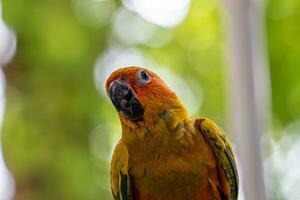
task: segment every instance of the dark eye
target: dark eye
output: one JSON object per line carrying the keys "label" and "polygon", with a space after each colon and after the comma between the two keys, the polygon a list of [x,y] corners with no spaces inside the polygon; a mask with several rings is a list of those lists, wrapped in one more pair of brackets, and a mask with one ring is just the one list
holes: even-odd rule
{"label": "dark eye", "polygon": [[141,71],[140,74],[141,78],[146,81],[148,81],[150,78],[149,74],[145,71]]}
{"label": "dark eye", "polygon": [[144,85],[150,82],[151,81],[151,77],[148,72],[145,71],[145,70],[142,70],[138,71],[136,78],[136,81],[138,85]]}

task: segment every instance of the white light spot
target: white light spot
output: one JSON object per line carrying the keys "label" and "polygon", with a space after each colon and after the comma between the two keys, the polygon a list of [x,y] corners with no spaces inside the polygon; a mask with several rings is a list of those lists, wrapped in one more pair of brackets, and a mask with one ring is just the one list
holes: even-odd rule
{"label": "white light spot", "polygon": [[[2,153],[2,149],[1,140],[0,141],[0,199],[7,200],[13,199],[14,192],[15,188],[14,181],[12,177],[5,164]],[[3,119],[5,108],[6,101],[5,90],[5,77],[3,72],[1,68],[0,69],[0,137],[1,135],[1,130]]]}
{"label": "white light spot", "polygon": [[162,28],[156,25],[145,20],[137,14],[121,7],[116,13],[114,17],[113,24],[113,33],[122,44],[130,46],[142,44],[155,48],[160,47],[168,43],[172,39],[173,33],[173,29],[168,29]]}
{"label": "white light spot", "polygon": [[138,15],[125,9],[121,8],[117,12],[114,19],[113,26],[113,31],[119,40],[125,44],[130,45],[142,44],[146,44],[153,35],[156,30],[157,29],[155,25],[150,23],[142,18]]}
{"label": "white light spot", "polygon": [[[5,93],[6,83],[4,74],[1,68],[1,65],[4,65],[10,61],[14,55],[16,50],[16,44],[17,42],[15,33],[10,29],[6,25],[2,20],[2,5],[0,0],[0,139],[1,137],[1,131],[5,109],[6,101],[6,97]],[[0,140],[0,200],[12,200],[15,192],[15,184],[12,176],[6,166],[5,163],[2,152],[2,148],[1,139]]]}
{"label": "white light spot", "polygon": [[17,42],[15,33],[9,28],[6,25],[0,18],[0,65],[4,65],[8,63],[13,57],[15,53],[16,49]]}
{"label": "white light spot", "polygon": [[264,162],[265,168],[267,188],[269,198],[274,198],[283,197],[284,199],[291,200],[298,199],[300,196],[300,162],[299,158],[300,152],[300,121],[295,121],[297,122],[292,123],[286,127],[280,140],[277,142],[273,140],[271,141],[272,153]]}
{"label": "white light spot", "polygon": [[132,0],[122,0],[123,5],[129,10],[131,11],[135,11],[134,5]]}
{"label": "white light spot", "polygon": [[[1,150],[0,148],[0,199],[3,200],[9,200],[13,199],[15,188],[15,184],[13,179],[10,173],[5,165]],[[1,149],[1,144],[0,147]]]}
{"label": "white light spot", "polygon": [[187,14],[190,6],[190,0],[134,0],[123,0],[123,4],[128,8],[132,10],[134,9],[138,14],[147,20],[153,23],[163,27],[174,27],[183,21],[183,20]]}

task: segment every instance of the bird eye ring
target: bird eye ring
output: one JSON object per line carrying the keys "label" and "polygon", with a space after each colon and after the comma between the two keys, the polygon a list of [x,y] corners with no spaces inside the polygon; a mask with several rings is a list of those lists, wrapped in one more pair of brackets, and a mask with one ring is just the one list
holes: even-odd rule
{"label": "bird eye ring", "polygon": [[148,84],[151,80],[152,79],[148,72],[145,71],[145,70],[142,70],[138,71],[138,72],[136,76],[136,83],[141,86],[144,85]]}

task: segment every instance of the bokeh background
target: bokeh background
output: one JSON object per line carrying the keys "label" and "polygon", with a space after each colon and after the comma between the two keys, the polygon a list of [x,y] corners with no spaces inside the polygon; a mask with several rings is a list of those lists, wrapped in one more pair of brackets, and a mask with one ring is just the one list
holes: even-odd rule
{"label": "bokeh background", "polygon": [[[225,130],[229,130],[228,111],[228,77],[229,72],[227,28],[228,24],[224,20],[226,3],[218,0],[62,0],[58,1],[10,0],[1,0],[0,5],[0,63],[2,67],[0,75],[0,111],[4,116],[0,118],[2,154],[0,154],[0,199],[32,200],[39,199],[105,199],[111,199],[109,180],[109,161],[114,145],[120,136],[120,125],[113,107],[104,93],[104,83],[109,73],[120,66],[135,65],[142,65],[154,70],[165,79],[179,95],[193,116],[208,116],[217,122]],[[264,6],[264,22],[265,26],[268,67],[271,85],[271,128],[264,133],[263,153],[267,199],[284,199],[295,200],[300,199],[300,22],[300,0],[268,0]]]}

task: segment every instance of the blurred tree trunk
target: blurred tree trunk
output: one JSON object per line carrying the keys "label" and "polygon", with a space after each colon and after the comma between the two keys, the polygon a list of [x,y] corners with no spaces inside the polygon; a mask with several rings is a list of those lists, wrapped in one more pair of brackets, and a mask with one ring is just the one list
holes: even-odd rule
{"label": "blurred tree trunk", "polygon": [[245,199],[250,200],[264,200],[265,196],[264,175],[263,171],[261,145],[263,131],[265,125],[269,123],[270,117],[270,93],[268,65],[264,37],[264,27],[263,2],[259,0],[225,0],[228,17],[228,23],[230,46],[230,63],[231,67],[230,74],[231,78],[230,89],[230,109],[231,127],[237,146],[238,155],[241,162],[243,181],[240,185],[240,189],[243,187]]}

